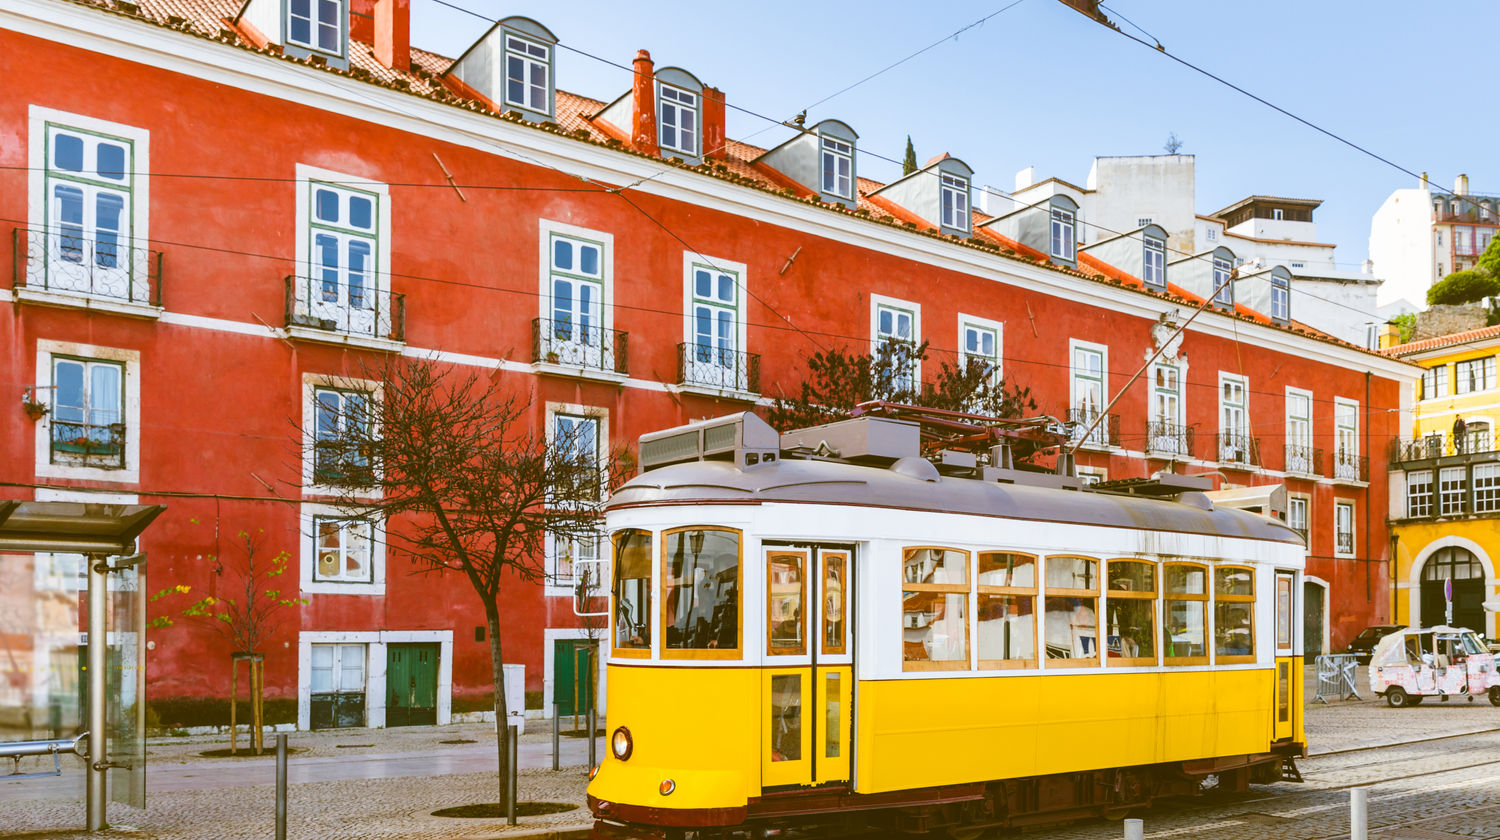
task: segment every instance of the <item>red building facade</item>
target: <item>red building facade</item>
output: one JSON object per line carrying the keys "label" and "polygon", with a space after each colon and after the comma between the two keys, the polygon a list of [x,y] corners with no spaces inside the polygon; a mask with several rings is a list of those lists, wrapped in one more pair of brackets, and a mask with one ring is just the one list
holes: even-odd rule
{"label": "red building facade", "polygon": [[[7,0],[0,10],[0,72],[13,81],[0,100],[0,219],[15,232],[0,246],[13,270],[0,310],[0,384],[48,410],[0,407],[0,497],[164,503],[169,509],[143,539],[153,590],[177,582],[212,593],[239,531],[263,532],[266,546],[289,552],[302,603],[267,650],[267,695],[296,706],[299,725],[404,723],[386,699],[389,672],[423,656],[433,722],[488,706],[489,662],[481,609],[461,579],[420,574],[375,525],[337,521],[307,443],[372,387],[360,373],[383,354],[426,356],[502,377],[528,400],[536,429],[583,428],[596,445],[630,446],[641,433],[756,406],[798,389],[809,353],[838,345],[863,351],[884,341],[928,341],[937,359],[979,357],[1034,393],[1044,413],[1088,421],[1124,390],[1077,456],[1081,473],[1115,480],[1163,469],[1214,473],[1226,486],[1286,484],[1293,524],[1309,533],[1309,598],[1322,601],[1307,644],[1341,646],[1364,626],[1387,618],[1386,470],[1368,464],[1400,430],[1399,407],[1415,369],[1318,334],[1267,302],[1272,278],[1249,271],[1218,277],[1213,257],[1153,262],[1151,227],[1081,247],[1068,208],[1057,200],[996,219],[970,211],[970,168],[948,155],[890,185],[857,177],[857,136],[847,124],[826,120],[767,150],[725,139],[724,95],[685,71],[636,56],[636,85],[611,103],[558,92],[555,38],[535,21],[507,18],[457,61],[408,47],[406,0],[356,1],[329,16],[299,0],[123,3]],[[506,605],[508,660],[525,665],[527,690],[545,691],[573,641],[590,635],[574,612],[570,576],[597,548],[558,546],[547,584],[513,584]],[[226,696],[228,648],[216,637],[182,626],[150,632],[151,695],[161,708]],[[1130,378],[1200,303],[1219,296],[1133,385]]]}

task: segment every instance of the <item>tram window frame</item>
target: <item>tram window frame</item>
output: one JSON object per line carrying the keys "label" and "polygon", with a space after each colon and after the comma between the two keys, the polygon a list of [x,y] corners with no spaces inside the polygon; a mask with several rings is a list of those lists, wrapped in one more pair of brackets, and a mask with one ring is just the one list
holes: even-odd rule
{"label": "tram window frame", "polygon": [[[1213,567],[1214,587],[1214,600],[1213,643],[1215,664],[1251,664],[1257,661],[1257,644],[1255,606],[1257,585],[1255,569],[1249,566],[1226,564]],[[1226,624],[1221,619],[1221,605],[1226,606],[1247,603],[1248,631],[1250,650],[1249,654],[1223,654],[1219,653],[1221,634]],[[1220,572],[1245,572],[1249,582],[1249,593],[1221,592]]]}
{"label": "tram window frame", "polygon": [[[1041,564],[1039,556],[1021,552],[993,550],[977,552],[975,558],[976,603],[975,610],[975,653],[979,670],[1006,670],[1033,669],[1037,667],[1039,632],[1036,604],[1038,589],[1038,576]],[[1032,656],[1028,658],[1010,658],[984,659],[983,637],[977,633],[987,596],[994,599],[1005,598],[1025,598],[1029,607],[1031,635],[1030,642]],[[1031,585],[993,585],[980,582],[985,574],[984,566],[986,558],[1004,556],[1025,559],[1030,567]]]}
{"label": "tram window frame", "polygon": [[[807,612],[808,588],[808,576],[811,571],[810,552],[804,549],[788,549],[774,548],[765,550],[766,613],[766,655],[771,656],[801,656],[807,653],[809,622]],[[773,615],[777,594],[773,589],[772,569],[776,558],[796,557],[798,561],[799,576],[797,595],[798,615],[793,619],[797,625],[798,639],[795,647],[787,645],[778,647],[773,631],[777,625],[786,623],[775,621]]]}
{"label": "tram window frame", "polygon": [[[1086,555],[1064,554],[1048,555],[1045,559],[1040,581],[1043,595],[1042,628],[1040,650],[1046,652],[1051,637],[1047,632],[1047,616],[1052,611],[1049,607],[1052,600],[1075,599],[1088,599],[1092,600],[1094,617],[1093,630],[1094,655],[1086,657],[1058,657],[1044,656],[1044,669],[1101,667],[1102,654],[1099,643],[1099,610],[1103,580],[1099,573],[1100,559]],[[1094,588],[1055,587],[1048,582],[1053,562],[1061,559],[1081,559],[1093,564],[1095,581]]]}
{"label": "tram window frame", "polygon": [[[612,656],[625,658],[650,658],[652,653],[652,602],[654,587],[652,577],[653,542],[655,537],[649,529],[621,529],[611,536],[614,557],[612,578],[610,619],[611,623]],[[622,642],[620,635],[619,611],[623,581],[620,576],[626,565],[620,557],[624,541],[634,535],[644,535],[646,542],[644,557],[646,578],[629,578],[629,580],[644,580],[644,603],[642,611],[645,617],[645,642],[639,645]]]}
{"label": "tram window frame", "polygon": [[[848,611],[850,563],[852,557],[848,551],[819,550],[818,555],[821,586],[819,592],[822,603],[821,625],[818,629],[820,642],[820,654],[826,656],[846,656],[848,649]],[[838,576],[837,601],[833,601],[835,588],[829,584],[832,579],[829,572],[835,559],[838,563],[840,571]],[[829,629],[836,625],[829,619],[834,605],[837,610],[837,643],[831,643],[828,636]]]}
{"label": "tram window frame", "polygon": [[[1141,558],[1118,558],[1109,560],[1106,566],[1104,616],[1105,629],[1108,630],[1112,618],[1111,601],[1146,602],[1149,613],[1149,624],[1146,629],[1145,639],[1151,646],[1149,655],[1140,655],[1139,640],[1131,638],[1137,645],[1136,656],[1123,656],[1125,636],[1121,636],[1121,655],[1115,656],[1109,649],[1109,640],[1112,634],[1104,633],[1105,664],[1110,667],[1153,666],[1158,663],[1156,630],[1157,622],[1156,602],[1158,597],[1161,570],[1156,562]],[[1132,587],[1142,585],[1143,581],[1136,579],[1116,578],[1116,570],[1132,566],[1149,570],[1149,578],[1144,581],[1150,588],[1116,588],[1116,583],[1129,583]]]}
{"label": "tram window frame", "polygon": [[[685,526],[664,530],[659,535],[661,550],[660,580],[658,584],[660,591],[660,657],[665,660],[737,660],[742,658],[745,634],[744,585],[744,534],[741,529],[703,524]],[[735,610],[734,626],[735,644],[731,647],[698,648],[672,647],[667,646],[668,608],[668,584],[671,560],[670,546],[674,535],[697,531],[721,532],[734,535],[736,543]]]}
{"label": "tram window frame", "polygon": [[[971,616],[970,596],[971,592],[969,569],[972,558],[970,551],[949,546],[931,545],[917,545],[901,547],[901,620],[900,625],[902,645],[901,655],[903,671],[958,671],[971,669],[973,652],[971,648],[970,632]],[[962,658],[937,660],[908,658],[905,638],[907,597],[913,595],[942,595],[945,614],[950,603],[960,604],[964,614],[952,623],[962,629]],[[962,558],[962,578],[960,582],[928,583],[906,581],[906,565],[912,554],[918,551],[938,551],[955,553]],[[960,596],[956,601],[948,596]]]}
{"label": "tram window frame", "polygon": [[[1210,588],[1213,584],[1213,570],[1206,564],[1198,562],[1168,562],[1163,564],[1162,591],[1163,606],[1161,635],[1163,664],[1167,666],[1183,666],[1206,665],[1210,663],[1211,635],[1213,631],[1210,625]],[[1172,602],[1201,603],[1201,631],[1203,642],[1203,651],[1201,655],[1176,656],[1171,653],[1173,646],[1170,624]],[[1202,592],[1174,592],[1171,583],[1172,570],[1196,570],[1202,574]]]}

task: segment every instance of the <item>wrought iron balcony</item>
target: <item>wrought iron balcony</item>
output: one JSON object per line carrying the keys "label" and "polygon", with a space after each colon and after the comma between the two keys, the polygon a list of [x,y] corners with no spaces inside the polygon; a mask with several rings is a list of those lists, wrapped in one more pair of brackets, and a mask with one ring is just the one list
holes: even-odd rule
{"label": "wrought iron balcony", "polygon": [[565,320],[538,318],[532,320],[533,334],[533,363],[543,362],[623,375],[628,374],[628,336],[626,332],[593,326],[584,326]]}
{"label": "wrought iron balcony", "polygon": [[1343,554],[1354,554],[1354,536],[1352,532],[1336,532],[1336,553]]}
{"label": "wrought iron balcony", "polygon": [[1149,455],[1156,457],[1169,457],[1174,458],[1191,457],[1193,453],[1194,433],[1192,428],[1178,424],[1153,420],[1146,424],[1147,445],[1146,450]]}
{"label": "wrought iron balcony", "polygon": [[162,253],[158,251],[133,246],[119,236],[107,235],[87,239],[81,227],[60,226],[37,228],[17,227],[13,230],[14,262],[12,287],[152,306],[161,306]]}
{"label": "wrought iron balcony", "polygon": [[1284,469],[1287,474],[1310,476],[1318,476],[1322,474],[1322,468],[1323,450],[1300,444],[1286,444],[1285,449]]}
{"label": "wrought iron balcony", "polygon": [[370,286],[293,275],[285,278],[285,323],[287,327],[324,331],[333,334],[362,337],[398,342],[404,341],[405,295],[384,291]]}
{"label": "wrought iron balcony", "polygon": [[1431,460],[1440,458],[1469,455],[1484,455],[1496,452],[1495,439],[1488,430],[1476,430],[1465,434],[1461,439],[1435,434],[1412,440],[1395,440],[1391,442],[1390,459],[1392,466],[1411,461]]}
{"label": "wrought iron balcony", "polygon": [[1347,450],[1340,449],[1335,451],[1333,461],[1333,468],[1331,478],[1337,481],[1368,482],[1368,458]]}
{"label": "wrought iron balcony", "polygon": [[1084,407],[1075,407],[1068,410],[1067,419],[1070,431],[1070,439],[1084,447],[1099,448],[1120,447],[1120,415],[1112,413],[1102,415],[1098,410]]}
{"label": "wrought iron balcony", "polygon": [[60,420],[55,417],[51,421],[50,462],[56,463],[93,466],[113,469],[124,467],[125,445],[125,423],[97,424]]}
{"label": "wrought iron balcony", "polygon": [[758,354],[732,351],[705,344],[684,342],[678,345],[679,368],[677,381],[684,385],[713,388],[752,394],[760,394],[760,358]]}
{"label": "wrought iron balcony", "polygon": [[1221,432],[1218,436],[1218,462],[1227,466],[1251,469],[1260,466],[1259,439],[1244,434],[1229,432]]}

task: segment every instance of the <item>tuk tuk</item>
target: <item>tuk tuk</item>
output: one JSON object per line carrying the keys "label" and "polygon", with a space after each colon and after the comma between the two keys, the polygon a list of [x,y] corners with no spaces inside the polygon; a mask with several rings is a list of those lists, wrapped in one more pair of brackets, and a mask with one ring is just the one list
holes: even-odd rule
{"label": "tuk tuk", "polygon": [[1495,658],[1475,632],[1462,628],[1439,626],[1404,629],[1383,637],[1372,652],[1369,668],[1369,685],[1374,694],[1383,694],[1389,706],[1398,708],[1419,705],[1425,697],[1440,696],[1445,701],[1454,696],[1466,696],[1471,703],[1479,696],[1487,696],[1493,705],[1500,706],[1500,675],[1496,669]]}

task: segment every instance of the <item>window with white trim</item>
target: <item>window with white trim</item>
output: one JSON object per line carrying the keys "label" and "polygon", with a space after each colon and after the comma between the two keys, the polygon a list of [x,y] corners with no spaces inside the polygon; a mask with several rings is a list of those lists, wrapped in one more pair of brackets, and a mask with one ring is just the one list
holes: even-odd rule
{"label": "window with white trim", "polygon": [[1164,364],[1153,365],[1152,386],[1151,417],[1158,422],[1174,425],[1180,423],[1182,408],[1181,373],[1176,366]]}
{"label": "window with white trim", "polygon": [[49,122],[45,123],[45,172],[43,176],[46,232],[41,242],[32,245],[45,247],[46,259],[36,261],[44,274],[39,283],[29,276],[26,283],[48,290],[117,299],[136,300],[144,298],[146,264],[136,265],[131,226],[135,215],[134,194],[137,175],[133,140],[79,129]]}
{"label": "window with white trim", "polygon": [[1271,318],[1283,321],[1290,319],[1290,293],[1289,284],[1286,279],[1272,275],[1270,279],[1271,289]]}
{"label": "window with white trim", "polygon": [[970,182],[966,177],[940,172],[940,198],[941,214],[940,218],[942,226],[968,232],[971,220],[969,206]]}
{"label": "window with white trim", "polygon": [[125,467],[124,389],[124,364],[114,361],[54,356],[52,366],[53,394],[51,420],[51,463],[118,469]]}
{"label": "window with white trim", "polygon": [[748,359],[741,346],[741,317],[738,272],[703,263],[693,263],[690,268],[689,330],[690,339],[686,352],[684,371],[687,382],[745,391],[751,390]]}
{"label": "window with white trim", "polygon": [[364,334],[375,334],[377,258],[379,253],[378,228],[380,196],[372,192],[313,181],[308,184],[311,211],[308,236],[310,250],[308,257],[309,272],[307,298],[314,318],[333,321],[339,330]]}
{"label": "window with white trim", "polygon": [[372,523],[364,519],[319,515],[312,518],[315,558],[312,579],[317,582],[370,583],[374,581],[373,544],[374,540]]}
{"label": "window with white trim", "polygon": [[1106,356],[1103,347],[1074,344],[1071,349],[1071,389],[1072,401],[1070,421],[1075,441],[1081,438],[1092,424],[1093,428],[1083,441],[1084,445],[1100,447],[1109,445],[1109,431],[1106,422],[1096,422],[1108,401],[1106,383]]}
{"label": "window with white trim", "polygon": [[1406,514],[1408,518],[1418,518],[1431,516],[1433,512],[1434,499],[1433,490],[1433,470],[1414,470],[1406,472]]}
{"label": "window with white trim", "polygon": [[1454,392],[1458,395],[1489,390],[1496,388],[1496,356],[1488,356],[1483,358],[1461,361],[1455,363]]}
{"label": "window with white trim", "polygon": [[876,357],[890,360],[892,365],[888,383],[881,383],[893,391],[911,391],[915,389],[917,372],[914,351],[918,343],[915,309],[887,303],[877,303],[875,309],[875,333],[873,337]]}
{"label": "window with white trim", "polygon": [[1442,468],[1439,472],[1439,513],[1443,516],[1461,515],[1464,511],[1464,499],[1466,487],[1466,469],[1462,466]]}
{"label": "window with white trim", "polygon": [[308,49],[336,56],[344,56],[345,33],[344,23],[349,18],[345,0],[287,0],[286,37],[288,43]]}
{"label": "window with white trim", "polygon": [[1220,374],[1220,461],[1234,463],[1247,463],[1251,459],[1247,407],[1247,382],[1244,377]]}
{"label": "window with white trim", "polygon": [[1073,261],[1076,257],[1076,218],[1073,212],[1057,207],[1052,207],[1050,214],[1050,231],[1051,257],[1067,261]]}
{"label": "window with white trim", "polygon": [[1447,396],[1448,386],[1448,369],[1446,363],[1427,369],[1422,375],[1422,386],[1420,400],[1432,399]]}
{"label": "window with white trim", "polygon": [[543,114],[551,114],[550,79],[552,50],[550,46],[507,33],[505,39],[506,82],[505,103]]}
{"label": "window with white trim", "polygon": [[1295,530],[1306,539],[1308,538],[1309,506],[1309,498],[1304,496],[1288,496],[1287,522],[1288,526]]}
{"label": "window with white trim", "polygon": [[1229,260],[1215,256],[1212,260],[1212,291],[1214,303],[1227,306],[1232,306],[1234,302],[1233,283],[1231,279],[1233,266]]}
{"label": "window with white trim", "polygon": [[1473,513],[1488,513],[1500,511],[1500,464],[1491,463],[1473,465]]}
{"label": "window with white trim", "polygon": [[660,84],[658,97],[660,118],[659,123],[659,144],[662,148],[692,156],[698,156],[699,95],[671,85]]}
{"label": "window with white trim", "polygon": [[1354,514],[1354,502],[1336,501],[1335,506],[1335,554],[1343,556],[1351,556],[1355,554]]}
{"label": "window with white trim", "polygon": [[821,155],[822,167],[821,188],[823,192],[843,198],[853,198],[853,144],[844,140],[824,135],[821,139]]}
{"label": "window with white trim", "polygon": [[314,428],[312,481],[314,485],[328,486],[370,485],[374,481],[369,453],[361,450],[358,443],[367,436],[374,420],[373,395],[366,391],[344,389],[328,386],[313,388]]}
{"label": "window with white trim", "polygon": [[1312,396],[1310,392],[1287,390],[1285,399],[1286,423],[1286,472],[1309,474],[1314,473],[1312,438]]}
{"label": "window with white trim", "polygon": [[1359,412],[1359,403],[1344,399],[1335,399],[1334,414],[1335,438],[1334,478],[1346,480],[1363,480],[1359,466],[1358,416]]}
{"label": "window with white trim", "polygon": [[1160,238],[1147,236],[1144,240],[1142,279],[1147,286],[1159,289],[1165,288],[1166,242]]}
{"label": "window with white trim", "polygon": [[549,235],[550,284],[551,304],[549,323],[542,333],[545,342],[540,351],[545,361],[614,370],[612,355],[617,348],[609,348],[610,363],[605,365],[605,337],[603,333],[603,304],[605,293],[604,283],[603,244],[554,232]]}
{"label": "window with white trim", "polygon": [[976,320],[962,319],[960,325],[960,351],[959,358],[960,366],[967,370],[969,363],[982,364],[992,380],[997,379],[1000,371],[1000,329],[997,323],[983,323]]}

